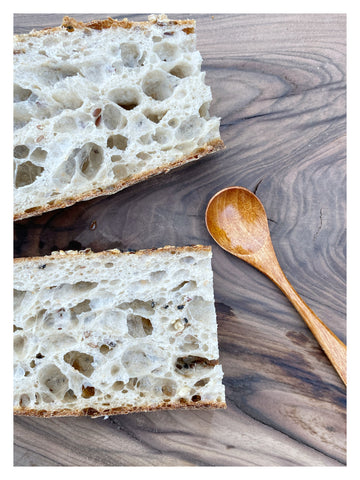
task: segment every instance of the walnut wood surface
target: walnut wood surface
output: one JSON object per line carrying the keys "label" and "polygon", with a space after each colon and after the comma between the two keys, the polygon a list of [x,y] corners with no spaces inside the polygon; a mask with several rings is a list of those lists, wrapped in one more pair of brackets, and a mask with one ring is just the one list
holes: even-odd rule
{"label": "walnut wood surface", "polygon": [[[119,465],[176,466],[191,465],[264,466],[340,466],[346,464],[346,388],[300,317],[284,296],[270,280],[245,263],[220,249],[207,232],[204,219],[207,202],[218,190],[231,185],[240,185],[256,192],[266,208],[272,239],[280,264],[288,278],[305,301],[340,339],[346,344],[346,221],[345,217],[346,133],[345,91],[346,17],[334,14],[302,15],[176,15],[180,18],[191,16],[197,20],[198,47],[202,54],[207,83],[211,85],[214,99],[210,112],[222,118],[221,135],[228,149],[173,172],[132,187],[110,197],[97,199],[16,223],[14,227],[14,256],[46,255],[53,250],[91,247],[95,251],[110,248],[133,249],[201,243],[213,245],[213,265],[221,363],[224,369],[228,409],[223,411],[197,411],[157,412],[99,419],[81,418],[48,419],[14,418],[15,465]],[[58,25],[63,15],[21,15],[15,15],[15,33],[25,32],[33,28]],[[112,16],[143,20],[147,16],[106,14]],[[96,15],[73,15],[79,19],[100,18]]]}

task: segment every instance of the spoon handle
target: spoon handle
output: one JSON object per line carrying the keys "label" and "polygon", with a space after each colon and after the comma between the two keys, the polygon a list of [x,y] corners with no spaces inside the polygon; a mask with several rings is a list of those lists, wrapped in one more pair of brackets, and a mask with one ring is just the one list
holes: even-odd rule
{"label": "spoon handle", "polygon": [[342,341],[323,323],[301,298],[284,275],[284,278],[278,286],[285,294],[294,306],[303,319],[334,367],[344,384],[347,385],[346,370],[346,347]]}
{"label": "spoon handle", "polygon": [[267,249],[267,262],[261,262],[263,267],[266,264],[266,268],[260,268],[259,264],[257,267],[265,273],[282,291],[293,305],[303,319],[325,353],[345,385],[347,385],[346,366],[346,358],[347,350],[344,344],[317,316],[302,299],[286,277],[277,260],[274,251],[269,252],[269,245]]}

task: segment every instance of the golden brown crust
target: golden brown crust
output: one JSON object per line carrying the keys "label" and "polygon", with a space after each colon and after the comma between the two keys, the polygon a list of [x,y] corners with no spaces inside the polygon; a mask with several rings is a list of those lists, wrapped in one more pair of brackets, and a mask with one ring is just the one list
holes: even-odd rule
{"label": "golden brown crust", "polygon": [[31,261],[39,261],[43,262],[49,260],[60,259],[66,257],[91,256],[97,257],[101,256],[138,255],[136,256],[146,255],[163,252],[177,253],[190,252],[211,252],[212,250],[211,246],[197,245],[175,247],[177,246],[166,245],[164,247],[123,252],[117,249],[111,249],[99,252],[94,252],[89,248],[79,251],[71,250],[65,251],[59,250],[61,251],[52,252],[51,255],[32,257],[22,257],[14,258],[14,263],[25,263]]}
{"label": "golden brown crust", "polygon": [[170,410],[183,409],[188,410],[209,408],[207,409],[226,409],[227,407],[225,402],[215,402],[200,401],[192,403],[172,402],[174,403],[164,402],[156,405],[133,407],[121,407],[109,409],[102,409],[98,410],[90,407],[76,410],[65,409],[52,411],[50,410],[37,410],[24,407],[14,407],[14,414],[16,415],[42,417],[58,417],[81,416],[90,416],[93,418],[105,416],[154,411],[161,410]]}
{"label": "golden brown crust", "polygon": [[80,201],[86,201],[100,196],[104,196],[116,193],[128,187],[145,180],[153,176],[163,173],[168,173],[169,171],[205,156],[225,148],[225,146],[221,138],[218,138],[206,144],[190,154],[182,157],[178,160],[157,168],[133,176],[120,182],[105,188],[98,188],[65,200],[54,201],[50,204],[45,205],[41,207],[36,207],[28,209],[23,212],[14,215],[14,221],[18,221],[30,217],[40,215],[46,212],[70,206]]}
{"label": "golden brown crust", "polygon": [[45,28],[40,30],[34,30],[28,33],[15,35],[16,40],[21,40],[28,36],[37,37],[44,35],[51,34],[63,30],[70,32],[81,29],[90,29],[101,30],[111,28],[118,28],[129,29],[131,28],[146,29],[155,24],[162,27],[183,26],[183,31],[187,34],[194,33],[196,24],[195,20],[188,19],[180,20],[169,20],[166,15],[150,15],[148,21],[139,22],[131,21],[126,18],[119,20],[114,19],[110,17],[100,20],[94,20],[87,22],[78,21],[71,17],[67,16],[64,17],[61,26]]}

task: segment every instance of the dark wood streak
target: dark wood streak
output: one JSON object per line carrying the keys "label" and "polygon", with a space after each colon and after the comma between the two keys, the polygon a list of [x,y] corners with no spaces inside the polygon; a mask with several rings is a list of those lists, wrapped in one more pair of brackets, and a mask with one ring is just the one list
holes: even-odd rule
{"label": "dark wood streak", "polygon": [[[273,242],[280,264],[294,287],[319,317],[346,343],[346,113],[345,106],[346,84],[346,17],[338,14],[300,15],[210,15],[197,15],[197,44],[204,58],[203,67],[214,98],[210,113],[221,117],[221,132],[226,150],[108,197],[103,197],[16,223],[14,227],[14,253],[16,257],[47,254],[56,249],[91,248],[95,251],[117,247],[123,250],[200,243],[212,245],[215,292],[221,362],[224,369],[228,409],[224,411],[199,411],[155,412],[99,419],[81,418],[38,419],[16,417],[14,425],[15,465],[132,466],[184,466],[207,465],[248,466],[340,466],[346,464],[346,393],[341,382],[309,331],[288,301],[267,278],[248,265],[221,250],[208,235],[204,220],[207,202],[218,190],[231,185],[240,185],[256,192],[265,206]],[[15,15],[14,32],[25,32],[35,27],[59,25],[63,16],[59,14],[24,15]],[[100,18],[95,14],[77,15],[76,19]],[[125,15],[131,19],[144,20],[146,15]]]}

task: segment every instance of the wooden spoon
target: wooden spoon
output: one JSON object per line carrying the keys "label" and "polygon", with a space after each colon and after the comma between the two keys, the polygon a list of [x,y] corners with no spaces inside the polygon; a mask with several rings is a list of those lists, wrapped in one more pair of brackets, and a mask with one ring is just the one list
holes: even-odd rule
{"label": "wooden spoon", "polygon": [[259,199],[250,191],[241,187],[230,187],[220,191],[210,200],[205,214],[207,228],[210,234],[222,248],[253,266],[269,277],[284,293],[304,320],[346,386],[346,346],[335,335],[315,314],[304,302],[287,279],[279,264],[272,244],[265,210]]}

